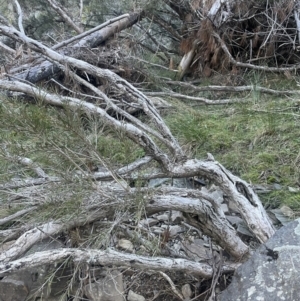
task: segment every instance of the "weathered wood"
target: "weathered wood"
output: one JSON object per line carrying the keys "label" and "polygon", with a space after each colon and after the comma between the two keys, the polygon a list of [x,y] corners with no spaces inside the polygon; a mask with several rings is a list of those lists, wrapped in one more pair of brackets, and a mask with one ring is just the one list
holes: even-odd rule
{"label": "weathered wood", "polygon": [[[148,270],[154,270],[179,271],[199,276],[208,279],[213,276],[213,270],[211,266],[205,263],[196,262],[183,259],[173,259],[162,257],[149,257],[119,252],[109,249],[105,251],[90,249],[79,249],[63,248],[61,249],[39,252],[8,263],[0,263],[0,277],[3,277],[13,272],[23,269],[37,267],[46,264],[52,264],[63,261],[64,259],[71,258],[74,263],[85,263],[94,265],[106,266],[111,265],[125,267],[130,267]],[[222,268],[222,272],[232,272],[240,265],[235,263],[224,264]]]}
{"label": "weathered wood", "polygon": [[[60,50],[61,55],[66,55],[75,56],[79,54],[82,48],[93,48],[97,47],[106,40],[112,36],[117,32],[121,31],[131,26],[140,20],[143,16],[138,13],[133,13],[124,18],[118,20],[111,24],[110,23],[106,26],[98,31],[94,32],[87,36],[85,36],[78,42],[71,46],[69,46]],[[12,74],[19,79],[28,81],[32,83],[36,83],[46,79],[57,74],[61,72],[61,69],[54,63],[50,61],[44,61],[35,66],[26,66],[26,70],[20,73]]]}

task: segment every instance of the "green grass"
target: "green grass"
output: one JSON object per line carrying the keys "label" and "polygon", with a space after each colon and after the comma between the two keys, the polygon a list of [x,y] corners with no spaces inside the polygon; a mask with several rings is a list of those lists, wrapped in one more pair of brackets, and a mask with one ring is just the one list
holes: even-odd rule
{"label": "green grass", "polygon": [[[212,153],[217,160],[234,173],[254,184],[271,184],[278,183],[284,187],[299,187],[300,183],[300,108],[298,100],[256,94],[247,96],[247,103],[217,106],[197,106],[193,103],[186,104],[180,103],[175,104],[176,112],[167,115],[167,122],[172,131],[189,153],[190,157],[205,158],[208,151]],[[268,199],[279,204],[288,204],[294,208],[300,208],[299,195],[285,191],[271,194]]]}
{"label": "green grass", "polygon": [[[299,194],[288,192],[288,187],[300,187],[300,138],[299,134],[300,126],[300,106],[297,99],[269,96],[254,91],[247,95],[247,101],[241,104],[206,106],[197,106],[193,103],[174,102],[175,110],[168,114],[165,118],[172,132],[178,139],[190,157],[205,158],[208,151],[212,153],[216,159],[235,174],[254,184],[281,184],[283,189],[261,197],[265,202],[274,205],[286,204],[297,210],[300,206]],[[109,128],[99,120],[91,116],[83,118],[80,111],[75,112],[67,109],[63,110],[41,104],[27,104],[16,101],[9,101],[3,100],[0,106],[0,116],[2,123],[0,134],[0,140],[10,154],[28,157],[36,162],[50,175],[55,175],[64,178],[65,183],[71,183],[74,179],[74,171],[80,169],[84,171],[88,170],[90,161],[96,165],[121,166],[143,156],[144,151],[127,138],[122,131],[117,132]],[[4,183],[17,174],[21,177],[36,176],[31,169],[6,158],[4,152],[0,148],[0,182]],[[74,202],[76,209],[81,201],[70,196],[60,210],[63,216],[72,215]],[[294,88],[294,84],[279,79],[277,86],[275,79],[269,79],[272,85],[283,89]],[[60,216],[56,211],[55,202],[43,204],[44,210]],[[255,83],[267,86],[267,78],[261,77],[251,77]],[[204,92],[201,96],[208,94]]]}

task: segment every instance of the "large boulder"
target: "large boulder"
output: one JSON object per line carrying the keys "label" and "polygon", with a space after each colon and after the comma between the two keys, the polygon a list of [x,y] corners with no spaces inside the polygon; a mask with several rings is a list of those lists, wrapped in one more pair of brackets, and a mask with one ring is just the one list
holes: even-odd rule
{"label": "large boulder", "polygon": [[238,268],[229,287],[219,296],[219,301],[246,301],[254,300],[261,301],[265,300],[280,301],[293,301],[300,300],[300,291],[298,286],[300,282],[300,218],[279,229],[265,244],[260,246],[249,260]]}

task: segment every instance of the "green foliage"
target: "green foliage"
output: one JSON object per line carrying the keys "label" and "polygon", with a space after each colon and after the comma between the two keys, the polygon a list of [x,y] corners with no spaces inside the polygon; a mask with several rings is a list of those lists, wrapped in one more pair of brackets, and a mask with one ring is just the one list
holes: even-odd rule
{"label": "green foliage", "polygon": [[[189,104],[175,104],[177,111],[167,117],[167,122],[173,132],[190,153],[191,157],[205,158],[208,151],[212,153],[217,160],[234,173],[246,180],[256,184],[271,184],[278,183],[284,187],[298,187],[300,183],[300,164],[299,147],[300,113],[298,101],[291,99],[287,100],[279,97],[260,95],[253,92],[244,103],[220,106],[202,106],[194,108]],[[294,194],[278,194],[278,202],[287,204],[290,206],[299,208],[298,197]],[[277,78],[278,82],[281,86],[282,80]]]}
{"label": "green foliage", "polygon": [[[25,166],[17,162],[16,156],[26,157],[32,159],[36,163],[50,176],[59,176],[62,180],[58,183],[48,186],[44,193],[45,201],[39,204],[39,208],[26,215],[26,222],[46,222],[51,219],[67,221],[76,220],[82,215],[83,208],[80,203],[94,190],[92,181],[80,177],[80,173],[91,172],[91,166],[102,166],[116,168],[132,161],[144,155],[144,151],[126,137],[122,131],[117,132],[108,127],[96,117],[84,115],[80,109],[75,111],[67,107],[63,109],[44,105],[41,99],[37,99],[35,104],[24,103],[17,101],[3,99],[0,103],[0,116],[2,123],[0,134],[0,184],[4,184],[16,176],[21,179],[31,177],[36,178],[36,174],[29,166]],[[0,214],[6,215],[22,209],[23,206],[12,207],[7,212],[6,203],[10,200],[4,192],[0,198],[5,200],[0,208]]]}

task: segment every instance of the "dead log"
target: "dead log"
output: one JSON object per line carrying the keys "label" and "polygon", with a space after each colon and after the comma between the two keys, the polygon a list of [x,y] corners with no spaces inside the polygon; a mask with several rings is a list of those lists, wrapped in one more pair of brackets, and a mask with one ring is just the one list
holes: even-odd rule
{"label": "dead log", "polygon": [[[80,51],[85,48],[89,48],[89,49],[97,47],[102,43],[111,37],[115,34],[131,26],[143,18],[143,14],[139,13],[132,13],[126,17],[111,23],[108,21],[106,26],[103,28],[86,36],[83,34],[84,37],[80,39],[80,41],[71,46],[63,48],[59,51],[62,55],[75,56],[80,56]],[[36,83],[46,79],[55,75],[61,72],[61,69],[54,63],[50,61],[44,61],[35,65],[33,64],[24,66],[26,70],[25,71],[12,74],[15,78],[28,81],[32,83]],[[59,43],[63,44],[64,42]]]}

